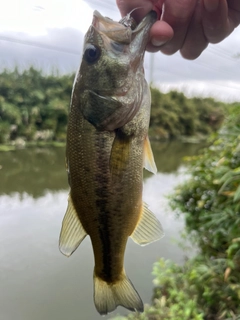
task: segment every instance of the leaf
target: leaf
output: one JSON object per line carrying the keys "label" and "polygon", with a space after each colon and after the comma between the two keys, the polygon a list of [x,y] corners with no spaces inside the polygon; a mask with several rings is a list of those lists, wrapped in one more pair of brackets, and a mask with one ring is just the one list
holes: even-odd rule
{"label": "leaf", "polygon": [[231,177],[230,177],[224,182],[222,186],[218,192],[218,194],[222,194],[221,193],[223,194],[223,191],[228,184],[232,181],[233,177],[231,174]]}
{"label": "leaf", "polygon": [[221,194],[229,197],[233,197],[235,193],[235,191],[224,191],[219,194]]}
{"label": "leaf", "polygon": [[236,174],[240,174],[240,167],[238,167],[234,169],[233,168],[233,172]]}
{"label": "leaf", "polygon": [[231,268],[229,267],[227,267],[224,274],[224,281],[226,282],[231,272]]}
{"label": "leaf", "polygon": [[224,174],[220,179],[220,182],[224,182],[224,183],[230,179],[230,177],[231,179],[233,175],[232,170],[230,170]]}
{"label": "leaf", "polygon": [[235,192],[233,200],[234,202],[240,200],[240,185],[239,185]]}

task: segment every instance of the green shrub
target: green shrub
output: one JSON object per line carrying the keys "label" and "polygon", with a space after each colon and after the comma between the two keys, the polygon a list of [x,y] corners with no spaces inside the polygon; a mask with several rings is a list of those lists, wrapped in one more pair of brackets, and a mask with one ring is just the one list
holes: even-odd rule
{"label": "green shrub", "polygon": [[[42,136],[49,130],[53,132],[51,135],[51,140],[65,140],[66,136],[66,132],[68,109],[70,101],[72,86],[74,75],[68,75],[57,77],[50,75],[44,75],[39,71],[31,68],[21,73],[16,69],[13,72],[5,71],[1,74],[0,81],[0,143],[5,143],[18,137],[22,137],[26,140],[34,140],[39,131],[43,131]],[[13,135],[11,132],[11,125],[17,126]]]}
{"label": "green shrub", "polygon": [[[164,139],[166,135],[165,132],[167,132],[170,138],[177,138],[181,135],[186,136],[190,136],[198,134],[209,134],[218,130],[222,125],[224,118],[224,114],[226,106],[222,103],[210,98],[203,99],[199,98],[188,99],[184,94],[176,91],[171,91],[166,94],[161,93],[157,88],[151,88],[152,100],[151,108],[150,131],[153,136],[159,139],[163,138]],[[161,132],[163,133],[161,137]]]}
{"label": "green shrub", "polygon": [[188,159],[191,176],[183,185],[179,186],[171,197],[171,204],[178,214],[184,214],[186,225],[186,230],[193,244],[198,247],[199,253],[193,258],[189,260],[181,267],[170,261],[166,261],[162,259],[155,263],[153,270],[155,287],[151,306],[147,306],[143,315],[133,314],[124,319],[161,320],[165,319],[180,320],[194,319],[213,320],[240,320],[240,314],[240,121],[239,104],[234,104],[229,108],[228,121],[222,130],[213,136],[214,142],[210,143],[201,155]]}

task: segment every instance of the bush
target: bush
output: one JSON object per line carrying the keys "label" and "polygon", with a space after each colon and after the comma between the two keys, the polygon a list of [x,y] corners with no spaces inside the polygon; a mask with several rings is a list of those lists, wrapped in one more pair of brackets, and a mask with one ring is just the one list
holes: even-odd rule
{"label": "bush", "polygon": [[[66,136],[66,131],[68,110],[71,95],[73,79],[74,75],[68,75],[57,77],[51,75],[45,76],[39,71],[32,68],[21,73],[16,69],[11,72],[5,71],[1,74],[0,83],[0,143],[4,143],[22,136],[26,140],[33,140],[36,135],[36,132],[43,131],[42,137],[44,137],[44,132],[48,130],[52,131],[51,140],[65,140]],[[13,136],[11,133],[11,125],[15,125],[16,129]],[[7,127],[9,131],[6,133]]]}
{"label": "bush", "polygon": [[199,254],[194,258],[186,262],[182,267],[168,261],[161,260],[155,263],[153,271],[155,277],[154,281],[155,286],[152,306],[148,307],[142,315],[132,314],[124,319],[161,320],[165,319],[182,320],[193,319],[216,320],[240,320],[240,121],[239,105],[235,104],[229,109],[228,121],[224,128],[214,136],[214,142],[210,144],[201,155],[189,159],[191,178],[182,185],[177,188],[175,193],[171,198],[171,203],[174,209],[177,209],[178,214],[184,214],[186,223],[186,229],[192,241],[199,249]]}
{"label": "bush", "polygon": [[[222,125],[224,118],[224,111],[226,107],[223,103],[217,102],[213,99],[209,98],[203,99],[197,98],[189,99],[184,96],[184,94],[176,91],[172,91],[166,94],[161,93],[157,88],[151,88],[152,98],[151,110],[150,129],[151,134],[156,138],[165,139],[166,133],[167,131],[169,138],[177,138],[180,136],[190,136],[200,134],[209,134],[218,130]],[[163,134],[161,137],[161,130]]]}

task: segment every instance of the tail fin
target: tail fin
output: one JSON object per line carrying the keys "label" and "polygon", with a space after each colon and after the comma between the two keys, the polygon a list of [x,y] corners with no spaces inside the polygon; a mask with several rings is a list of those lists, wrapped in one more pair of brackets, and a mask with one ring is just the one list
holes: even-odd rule
{"label": "tail fin", "polygon": [[123,271],[122,279],[115,283],[108,283],[98,277],[94,274],[94,298],[95,306],[97,310],[101,315],[105,315],[115,310],[118,306],[122,306],[130,310],[130,311],[134,311],[143,312],[144,309],[142,300],[131,282],[127,277]]}

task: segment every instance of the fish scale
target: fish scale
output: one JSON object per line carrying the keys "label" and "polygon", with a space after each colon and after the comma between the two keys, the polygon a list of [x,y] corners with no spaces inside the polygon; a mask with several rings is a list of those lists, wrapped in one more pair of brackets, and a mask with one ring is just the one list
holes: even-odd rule
{"label": "fish scale", "polygon": [[95,265],[94,270],[94,300],[96,308],[100,314],[107,314],[120,305],[132,311],[143,311],[143,303],[139,295],[126,274],[124,268],[124,254],[128,238],[131,237],[137,244],[144,245],[160,239],[164,234],[160,223],[142,200],[143,166],[156,174],[156,168],[148,137],[148,131],[150,115],[150,91],[144,77],[143,58],[149,31],[156,18],[156,12],[151,12],[133,29],[123,20],[124,24],[116,22],[104,17],[95,11],[92,24],[85,37],[83,59],[74,83],[68,122],[66,158],[70,189],[67,211],[63,220],[59,243],[60,251],[67,256],[71,255],[87,235],[90,237],[93,249]]}

